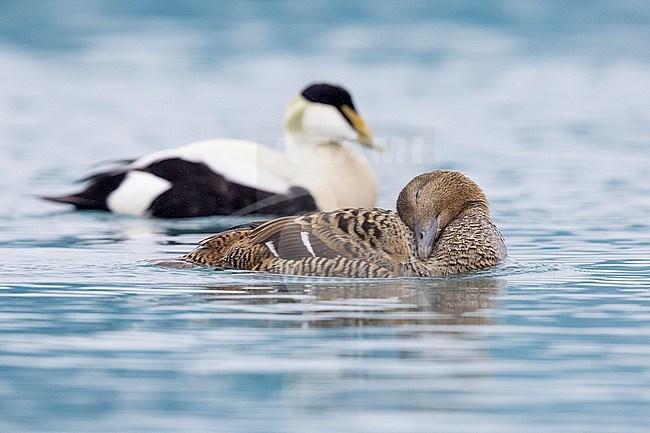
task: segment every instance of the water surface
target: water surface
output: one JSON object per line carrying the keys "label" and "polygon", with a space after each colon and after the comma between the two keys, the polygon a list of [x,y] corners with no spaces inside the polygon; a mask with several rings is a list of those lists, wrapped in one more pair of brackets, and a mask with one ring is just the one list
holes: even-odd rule
{"label": "water surface", "polygon": [[[561,2],[503,2],[412,2],[400,7],[365,1],[324,6],[319,2],[4,2],[0,21],[0,245],[3,254],[0,287],[0,431],[434,432],[644,432],[650,423],[650,159],[650,50],[650,10],[644,2],[569,4]],[[401,187],[416,174],[439,167],[464,171],[484,188],[508,244],[510,260],[497,268],[451,279],[356,281],[156,268],[147,261],[185,253],[201,239],[238,221],[214,217],[180,221],[160,221],[90,212],[78,214],[34,196],[66,192],[99,161],[130,157],[208,137],[248,138],[279,146],[283,107],[305,83],[324,79],[341,82],[351,89],[360,112],[389,150],[383,155],[368,154],[380,180],[380,206],[391,207]]]}

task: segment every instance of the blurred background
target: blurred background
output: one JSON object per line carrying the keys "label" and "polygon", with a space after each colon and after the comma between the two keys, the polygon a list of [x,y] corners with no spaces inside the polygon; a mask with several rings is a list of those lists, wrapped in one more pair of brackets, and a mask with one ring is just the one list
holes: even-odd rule
{"label": "blurred background", "polygon": [[[481,1],[332,2],[252,1],[20,1],[2,0],[0,19],[0,154],[4,165],[2,174],[4,204],[54,209],[50,204],[14,201],[31,193],[61,192],[99,160],[136,156],[203,138],[224,137],[256,139],[277,147],[284,108],[293,95],[309,82],[324,80],[339,82],[350,88],[358,108],[377,136],[396,148],[424,143],[425,154],[405,158],[411,167],[400,164],[394,150],[382,156],[370,155],[380,173],[388,172],[380,189],[382,206],[392,206],[396,193],[413,175],[438,164],[473,172],[480,183],[492,182],[480,169],[486,161],[507,171],[541,152],[567,154],[558,162],[617,147],[616,155],[647,147],[649,116],[650,9],[645,2]],[[550,141],[560,147],[539,146]]]}
{"label": "blurred background", "polygon": [[[650,4],[646,1],[481,0],[397,1],[0,0],[0,248],[0,431],[100,431],[431,432],[434,425],[447,432],[647,432],[650,399],[650,296]],[[231,223],[215,218],[168,221],[73,211],[38,199],[36,195],[67,193],[100,161],[132,157],[206,138],[244,138],[280,148],[283,112],[289,100],[309,82],[337,81],[351,90],[357,108],[388,152],[366,153],[378,175],[380,206],[392,208],[399,189],[416,174],[438,168],[461,169],[485,189],[495,221],[507,239],[510,261],[503,266],[458,279],[362,283],[309,281],[193,270],[163,270],[147,265],[147,259],[175,256],[190,250],[199,240]]]}

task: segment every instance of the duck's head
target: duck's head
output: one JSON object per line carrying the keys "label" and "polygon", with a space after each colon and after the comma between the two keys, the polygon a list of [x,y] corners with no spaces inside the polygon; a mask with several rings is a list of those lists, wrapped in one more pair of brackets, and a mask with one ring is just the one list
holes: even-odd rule
{"label": "duck's head", "polygon": [[480,206],[489,209],[486,196],[478,185],[460,172],[443,170],[439,170],[417,176],[407,184],[399,194],[397,202],[397,211],[406,225],[412,229],[415,235],[418,255],[422,260],[426,260],[431,256],[436,242],[448,224],[454,220],[461,212],[471,207]]}
{"label": "duck's head", "polygon": [[381,149],[381,146],[374,144],[372,138],[372,133],[356,110],[349,92],[341,86],[327,83],[315,83],[307,87],[290,102],[285,114],[285,129],[292,134],[302,136],[309,140],[338,142],[346,140],[356,141],[365,146]]}

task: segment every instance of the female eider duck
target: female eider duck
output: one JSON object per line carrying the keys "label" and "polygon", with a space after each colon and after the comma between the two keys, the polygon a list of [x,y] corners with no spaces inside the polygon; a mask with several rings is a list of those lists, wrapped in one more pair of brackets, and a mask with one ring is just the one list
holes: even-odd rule
{"label": "female eider duck", "polygon": [[399,195],[397,202],[397,212],[376,208],[349,208],[326,212],[316,212],[237,227],[202,241],[197,248],[179,259],[191,264],[260,271],[282,274],[337,277],[441,277],[470,271],[495,265],[504,260],[507,254],[504,238],[490,218],[488,201],[480,187],[460,172],[442,170],[419,175],[406,185]]}
{"label": "female eider duck", "polygon": [[374,206],[376,199],[376,179],[368,162],[361,154],[343,144],[344,140],[356,141],[365,146],[381,149],[373,143],[370,130],[356,110],[349,92],[337,85],[318,83],[307,87],[289,103],[284,118],[286,150],[285,155],[259,143],[241,140],[215,139],[195,142],[173,149],[159,151],[129,162],[116,170],[93,175],[83,180],[91,182],[84,191],[69,195],[42,197],[48,200],[71,204],[78,209],[93,209],[133,215],[146,215],[165,218],[194,217],[212,215],[229,215],[262,214],[291,215],[299,212],[319,210],[325,211],[347,206]]}

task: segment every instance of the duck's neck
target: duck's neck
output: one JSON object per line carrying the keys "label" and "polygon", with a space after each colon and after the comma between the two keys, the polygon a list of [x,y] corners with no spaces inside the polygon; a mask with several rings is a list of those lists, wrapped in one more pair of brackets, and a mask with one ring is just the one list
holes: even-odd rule
{"label": "duck's neck", "polygon": [[375,206],[377,190],[375,176],[367,160],[359,153],[339,142],[321,138],[314,138],[285,131],[286,154],[289,158],[299,169],[295,179],[296,183],[307,188],[314,196],[320,210],[330,210],[345,207],[368,207]]}

